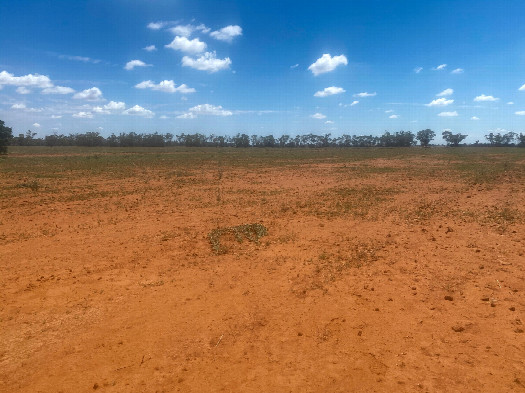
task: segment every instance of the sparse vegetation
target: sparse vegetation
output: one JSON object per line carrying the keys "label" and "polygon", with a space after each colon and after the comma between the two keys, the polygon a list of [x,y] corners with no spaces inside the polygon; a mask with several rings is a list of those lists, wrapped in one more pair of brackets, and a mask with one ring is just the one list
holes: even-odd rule
{"label": "sparse vegetation", "polygon": [[260,238],[267,235],[267,228],[263,225],[259,223],[255,223],[253,224],[246,224],[235,226],[214,229],[209,233],[208,238],[213,251],[217,254],[223,254],[228,251],[228,247],[223,244],[224,238],[231,235],[237,242],[242,243],[244,239],[254,242],[258,244]]}

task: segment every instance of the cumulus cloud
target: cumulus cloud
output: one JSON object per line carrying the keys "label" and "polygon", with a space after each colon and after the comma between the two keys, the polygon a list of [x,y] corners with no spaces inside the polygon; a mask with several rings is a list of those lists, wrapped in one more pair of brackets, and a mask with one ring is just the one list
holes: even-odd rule
{"label": "cumulus cloud", "polygon": [[33,127],[38,128],[40,128],[42,126],[38,123],[33,123]]}
{"label": "cumulus cloud", "polygon": [[311,118],[318,119],[324,119],[327,117],[324,114],[320,113],[316,113],[312,115],[310,115]]}
{"label": "cumulus cloud", "polygon": [[358,104],[360,102],[358,100],[354,100],[350,105],[350,106],[354,106]]}
{"label": "cumulus cloud", "polygon": [[147,64],[140,60],[132,60],[128,62],[127,62],[124,68],[126,70],[132,70],[136,67],[142,67],[151,66],[151,64]]}
{"label": "cumulus cloud", "polygon": [[53,86],[53,84],[48,76],[36,74],[29,74],[22,76],[17,77],[10,73],[6,71],[2,71],[0,74],[0,85],[7,85],[29,87],[47,88]]}
{"label": "cumulus cloud", "polygon": [[60,95],[70,94],[75,92],[75,90],[69,87],[59,86],[56,86],[52,87],[46,88],[42,90],[42,94],[62,94]]}
{"label": "cumulus cloud", "polygon": [[388,117],[391,119],[397,119],[401,116],[394,114]]}
{"label": "cumulus cloud", "polygon": [[196,115],[191,112],[187,112],[187,113],[182,114],[175,117],[182,119],[192,119],[196,118]]}
{"label": "cumulus cloud", "polygon": [[446,89],[440,93],[435,96],[442,97],[452,95],[454,92],[454,90],[450,88],[448,88]]}
{"label": "cumulus cloud", "polygon": [[189,109],[189,112],[194,114],[195,115],[201,115],[224,116],[230,116],[233,114],[231,111],[222,109],[222,106],[216,106],[209,104],[200,104]]}
{"label": "cumulus cloud", "polygon": [[440,107],[447,106],[453,103],[455,101],[451,99],[447,100],[446,98],[440,98],[434,100],[428,104],[425,104],[426,106],[431,107],[436,106]]}
{"label": "cumulus cloud", "polygon": [[158,30],[162,28],[167,25],[167,22],[163,22],[161,21],[159,22],[152,22],[147,25],[147,29],[148,28],[152,30]]}
{"label": "cumulus cloud", "polygon": [[147,117],[149,118],[154,117],[155,113],[138,105],[136,105],[131,108],[128,109],[123,112],[122,113],[126,115],[133,115]]}
{"label": "cumulus cloud", "polygon": [[355,97],[359,97],[363,98],[368,97],[372,97],[377,95],[377,94],[375,91],[374,93],[362,92],[363,93],[359,93],[352,95]]}
{"label": "cumulus cloud", "polygon": [[173,41],[169,44],[164,47],[170,48],[174,50],[179,50],[186,53],[190,53],[194,54],[202,52],[206,49],[207,45],[201,41],[197,38],[190,40],[183,36],[176,36]]}
{"label": "cumulus cloud", "polygon": [[81,111],[83,112],[79,112],[72,115],[73,118],[88,119],[89,119],[93,118],[93,114],[90,112],[85,112]]}
{"label": "cumulus cloud", "polygon": [[415,73],[420,73],[423,69],[423,67],[416,67],[414,70]]}
{"label": "cumulus cloud", "polygon": [[51,119],[60,119],[64,116],[60,115],[53,115],[52,114]]}
{"label": "cumulus cloud", "polygon": [[23,103],[16,103],[11,106],[11,109],[26,109],[26,105]]}
{"label": "cumulus cloud", "polygon": [[317,60],[307,68],[316,76],[320,74],[329,72],[333,70],[340,65],[347,65],[349,60],[343,55],[335,56],[333,57],[329,54],[323,54],[321,58],[317,59]]}
{"label": "cumulus cloud", "polygon": [[155,45],[150,45],[143,48],[143,49],[149,52],[156,51],[157,49]]}
{"label": "cumulus cloud", "polygon": [[31,90],[23,86],[19,87],[16,90],[17,93],[20,94],[24,95],[32,93],[31,92]]}
{"label": "cumulus cloud", "polygon": [[197,26],[189,24],[185,25],[178,25],[174,27],[169,29],[173,34],[181,36],[188,37],[192,35],[195,31],[200,31],[203,33],[208,33],[211,29],[206,27],[203,23]]}
{"label": "cumulus cloud", "polygon": [[471,117],[471,121],[472,120],[476,121],[480,119],[476,116],[472,116],[474,117]]}
{"label": "cumulus cloud", "polygon": [[507,102],[507,105],[514,105],[514,102],[510,101],[511,102]]}
{"label": "cumulus cloud", "polygon": [[173,80],[164,80],[157,84],[150,80],[148,80],[140,83],[135,86],[135,88],[144,89],[148,89],[170,93],[174,93],[178,92],[182,94],[194,93],[196,90],[187,86],[186,84],[182,84],[177,87]]}
{"label": "cumulus cloud", "polygon": [[229,25],[217,31],[210,32],[210,36],[218,40],[231,43],[234,38],[242,35],[242,29],[240,26],[236,25]]}
{"label": "cumulus cloud", "polygon": [[500,98],[496,98],[490,95],[488,95],[482,94],[482,95],[475,97],[474,100],[476,102],[492,102],[500,100],[498,99]]}
{"label": "cumulus cloud", "polygon": [[438,114],[438,116],[443,117],[457,117],[458,115],[457,111],[452,111],[454,112],[442,112]]}
{"label": "cumulus cloud", "polygon": [[464,73],[464,69],[460,68],[456,68],[458,69],[453,69],[455,70],[451,71],[451,74],[460,74]]}
{"label": "cumulus cloud", "polygon": [[92,87],[92,88],[84,90],[75,94],[72,99],[78,99],[90,101],[97,101],[102,99],[102,93],[100,89],[96,87]]}
{"label": "cumulus cloud", "polygon": [[330,120],[328,120],[324,122],[326,123],[324,124],[334,124],[334,122]]}
{"label": "cumulus cloud", "polygon": [[340,87],[330,86],[332,87],[328,87],[321,91],[317,91],[314,95],[316,97],[325,97],[333,95],[341,94],[347,91]]}
{"label": "cumulus cloud", "polygon": [[92,108],[92,112],[103,114],[109,114],[116,111],[120,111],[125,110],[126,106],[124,102],[120,102],[110,101],[110,102],[102,107],[101,106],[97,106]]}
{"label": "cumulus cloud", "polygon": [[518,89],[520,91],[525,91],[525,84]]}
{"label": "cumulus cloud", "polygon": [[217,72],[221,70],[228,69],[232,63],[229,57],[222,59],[218,59],[215,52],[205,52],[203,55],[195,59],[185,55],[182,59],[182,66],[190,67],[198,70],[205,71],[212,73]]}
{"label": "cumulus cloud", "polygon": [[524,116],[525,116],[525,111],[518,111],[514,113],[517,115]]}
{"label": "cumulus cloud", "polygon": [[432,69],[434,70],[444,70],[447,66],[447,64],[442,64],[438,66],[434,68]]}

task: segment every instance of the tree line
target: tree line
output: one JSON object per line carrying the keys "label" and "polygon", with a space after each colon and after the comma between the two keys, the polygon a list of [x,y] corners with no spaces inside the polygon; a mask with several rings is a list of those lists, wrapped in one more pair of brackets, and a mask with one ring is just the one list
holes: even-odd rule
{"label": "tree line", "polygon": [[[250,147],[271,148],[297,148],[305,147],[312,148],[335,147],[410,147],[419,144],[427,148],[434,139],[437,133],[429,129],[421,130],[415,134],[409,131],[401,131],[393,133],[386,131],[381,136],[367,135],[345,135],[334,137],[330,134],[318,135],[312,133],[294,136],[286,135],[275,137],[273,135],[263,136],[239,133],[234,136],[205,135],[200,133],[175,135],[170,133],[161,134],[157,132],[147,134],[131,132],[114,133],[107,137],[102,136],[99,132],[89,132],[64,135],[55,133],[38,139],[35,133],[29,130],[25,133],[14,137],[11,128],[5,126],[4,122],[0,120],[0,153],[7,153],[7,145],[18,146],[79,146],[94,147],[98,146],[115,147],[157,147],[176,146],[199,147],[231,147],[246,148]],[[525,135],[509,132],[504,134],[498,133],[491,133],[485,136],[487,143],[475,142],[475,146],[525,146]],[[442,136],[448,146],[459,146],[468,135],[443,131]]]}

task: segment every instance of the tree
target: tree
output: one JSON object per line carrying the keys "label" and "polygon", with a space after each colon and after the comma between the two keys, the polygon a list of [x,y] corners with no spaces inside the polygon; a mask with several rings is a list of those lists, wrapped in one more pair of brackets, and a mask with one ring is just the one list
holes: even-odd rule
{"label": "tree", "polygon": [[430,141],[432,141],[435,137],[436,136],[435,132],[430,129],[426,129],[417,132],[416,139],[420,142],[421,146],[426,147],[429,145]]}
{"label": "tree", "polygon": [[512,145],[514,140],[516,139],[518,135],[517,134],[513,132],[509,132],[502,135],[499,133],[495,134],[491,132],[487,135],[485,135],[485,138],[489,141],[491,145],[496,146],[508,146]]}
{"label": "tree", "polygon": [[12,130],[10,127],[5,126],[5,125],[4,121],[0,120],[0,154],[7,154],[10,141],[13,137]]}
{"label": "tree", "polygon": [[447,145],[452,146],[458,146],[460,142],[464,140],[468,135],[460,134],[461,133],[455,134],[454,134],[450,131],[446,130],[448,131],[443,131],[442,135],[443,139],[447,142]]}

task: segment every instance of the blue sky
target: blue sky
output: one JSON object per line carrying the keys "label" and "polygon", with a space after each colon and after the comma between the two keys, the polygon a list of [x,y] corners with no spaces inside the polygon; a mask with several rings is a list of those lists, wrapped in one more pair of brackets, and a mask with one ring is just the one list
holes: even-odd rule
{"label": "blue sky", "polygon": [[491,131],[525,132],[525,4],[523,0],[434,1],[409,0],[303,1],[111,0],[73,1],[8,0],[0,2],[0,117],[18,134],[30,129],[40,135],[97,131],[106,136],[121,131],[233,135],[239,132],[262,135],[301,134],[381,134],[386,131],[433,129],[439,134],[445,129],[470,135],[467,141],[484,140],[483,136]]}

